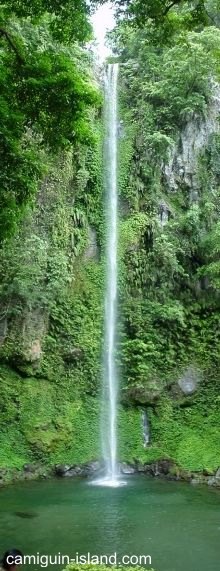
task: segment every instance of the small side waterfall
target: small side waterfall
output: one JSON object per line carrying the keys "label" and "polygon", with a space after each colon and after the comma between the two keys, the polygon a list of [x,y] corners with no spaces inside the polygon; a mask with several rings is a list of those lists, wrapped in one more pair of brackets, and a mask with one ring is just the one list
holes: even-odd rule
{"label": "small side waterfall", "polygon": [[143,434],[144,446],[146,449],[150,442],[150,428],[147,414],[146,410],[143,410],[142,412],[142,416]]}

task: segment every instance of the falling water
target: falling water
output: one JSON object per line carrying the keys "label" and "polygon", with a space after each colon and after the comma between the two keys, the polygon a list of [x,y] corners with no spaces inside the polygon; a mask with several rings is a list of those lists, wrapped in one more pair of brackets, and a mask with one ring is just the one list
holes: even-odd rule
{"label": "falling water", "polygon": [[118,73],[119,69],[118,64],[109,64],[106,71],[105,80],[106,131],[105,158],[105,182],[107,206],[107,276],[105,310],[105,352],[104,375],[104,397],[103,408],[104,415],[103,436],[103,453],[105,461],[105,474],[106,482],[113,485],[117,483],[118,476],[117,469],[117,396],[118,386],[115,359],[116,325],[117,297],[117,211],[118,207],[117,184],[117,134],[118,130],[117,109],[117,89]]}
{"label": "falling water", "polygon": [[102,443],[102,452],[105,464],[103,477],[92,482],[93,484],[106,486],[117,487],[126,484],[120,478],[117,460],[117,405],[118,387],[117,370],[115,358],[116,338],[117,296],[117,251],[118,237],[117,233],[118,219],[117,165],[118,131],[117,100],[117,91],[119,64],[108,64],[105,74],[105,147],[104,166],[105,180],[107,223],[107,245],[106,249],[107,267],[106,300],[105,298],[105,346],[104,369],[103,388],[102,411],[101,433]]}
{"label": "falling water", "polygon": [[116,335],[117,293],[117,232],[118,210],[117,175],[117,148],[118,128],[117,105],[117,88],[119,67],[118,64],[108,64],[105,76],[105,126],[106,130],[104,167],[105,179],[107,223],[107,246],[106,250],[107,266],[107,275],[105,309],[105,348],[104,369],[103,388],[102,411],[101,433],[102,441],[102,451],[105,464],[103,478],[93,482],[92,484],[115,487],[125,484],[120,478],[118,471],[117,458],[117,404],[118,386],[117,371],[115,359]]}

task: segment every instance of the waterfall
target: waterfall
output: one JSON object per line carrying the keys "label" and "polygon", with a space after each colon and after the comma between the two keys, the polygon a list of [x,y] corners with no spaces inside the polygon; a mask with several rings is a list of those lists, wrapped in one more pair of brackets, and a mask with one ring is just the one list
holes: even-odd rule
{"label": "waterfall", "polygon": [[149,444],[150,442],[150,428],[148,419],[146,410],[143,410],[142,413],[143,434],[144,445],[145,449]]}
{"label": "waterfall", "polygon": [[117,255],[118,233],[118,206],[117,171],[118,130],[119,130],[117,107],[117,91],[119,66],[116,62],[115,64],[108,64],[105,74],[105,129],[104,182],[106,198],[106,214],[107,228],[106,251],[106,267],[107,271],[105,305],[105,326],[103,392],[102,405],[101,428],[102,453],[104,461],[104,474],[102,478],[92,482],[93,484],[106,486],[117,487],[127,483],[121,480],[119,474],[117,458],[117,417],[118,385],[117,370],[115,357],[116,345],[117,294]]}
{"label": "waterfall", "polygon": [[117,455],[117,411],[118,383],[116,361],[115,362],[116,339],[117,297],[117,254],[118,234],[117,230],[118,222],[118,203],[117,180],[117,151],[118,127],[117,104],[117,91],[119,64],[108,64],[105,74],[105,146],[104,167],[106,202],[107,237],[106,244],[107,275],[106,284],[105,309],[105,326],[104,365],[103,388],[101,428],[102,451],[104,462],[104,473],[103,478],[93,482],[92,484],[115,487],[125,484],[120,478],[118,470]]}
{"label": "waterfall", "polygon": [[106,249],[107,265],[107,275],[105,309],[105,348],[104,371],[104,401],[103,405],[105,416],[103,430],[103,454],[105,461],[105,475],[107,480],[112,483],[117,482],[117,401],[118,383],[115,359],[116,329],[117,295],[117,220],[118,214],[117,177],[117,136],[118,130],[117,107],[117,85],[119,68],[118,64],[108,64],[105,77],[105,104],[106,130],[105,153],[104,161],[107,216],[107,245]]}

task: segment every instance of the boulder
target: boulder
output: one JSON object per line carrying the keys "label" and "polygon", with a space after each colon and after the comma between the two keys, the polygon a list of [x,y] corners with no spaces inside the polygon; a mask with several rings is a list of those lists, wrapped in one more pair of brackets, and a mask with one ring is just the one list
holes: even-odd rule
{"label": "boulder", "polygon": [[86,477],[90,476],[99,471],[100,471],[101,467],[101,463],[98,461],[92,461],[90,462],[85,464],[81,464],[77,465],[78,464],[70,465],[66,464],[56,465],[55,468],[55,474],[59,477],[69,477],[82,476]]}
{"label": "boulder", "polygon": [[137,472],[142,473],[148,474],[155,477],[162,476],[169,476],[173,474],[175,475],[174,470],[175,465],[173,461],[169,459],[162,459],[157,461],[149,463],[142,464],[138,463],[137,466]]}
{"label": "boulder", "polygon": [[102,466],[101,467],[101,462],[97,461],[92,461],[88,463],[87,463],[81,467],[85,475],[91,475],[95,473],[100,471]]}
{"label": "boulder", "polygon": [[55,465],[55,475],[59,476],[60,477],[64,477],[66,474],[71,468],[71,466],[66,464]]}
{"label": "boulder", "polygon": [[133,402],[140,405],[151,405],[156,404],[160,397],[162,393],[163,389],[159,381],[147,382],[146,386],[139,387],[135,387],[135,386],[125,390],[122,399],[126,402]]}
{"label": "boulder", "polygon": [[218,468],[218,469],[215,474],[215,475],[210,477],[207,482],[209,486],[218,487],[220,488],[220,468]]}
{"label": "boulder", "polygon": [[215,478],[220,480],[220,466],[216,472],[215,477]]}
{"label": "boulder", "polygon": [[132,465],[124,462],[120,464],[120,472],[125,475],[132,475],[136,473],[137,471],[137,470],[134,465]]}
{"label": "boulder", "polygon": [[31,474],[35,473],[39,470],[40,466],[36,464],[25,464],[23,467],[24,472],[27,473],[31,473]]}
{"label": "boulder", "polygon": [[205,484],[207,480],[206,476],[205,476],[202,474],[192,474],[192,476],[190,482],[193,485],[198,485]]}
{"label": "boulder", "polygon": [[72,477],[79,476],[83,475],[83,471],[81,467],[77,465],[72,467],[69,470],[64,473],[64,477]]}
{"label": "boulder", "polygon": [[145,465],[138,462],[136,465],[136,471],[139,473],[145,473]]}

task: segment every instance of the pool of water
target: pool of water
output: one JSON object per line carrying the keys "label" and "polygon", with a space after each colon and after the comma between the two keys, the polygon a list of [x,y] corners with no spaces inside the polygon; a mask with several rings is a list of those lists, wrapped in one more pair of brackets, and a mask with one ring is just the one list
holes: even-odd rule
{"label": "pool of water", "polygon": [[[157,571],[220,571],[220,493],[215,490],[194,487],[187,484],[168,482],[139,476],[130,478],[127,485],[115,489],[92,486],[85,480],[57,480],[20,484],[0,490],[0,552],[12,547],[20,548],[24,553],[56,554],[60,552],[75,558],[75,553],[97,555],[117,553],[119,564],[123,555],[150,555],[152,559],[152,567]],[[40,569],[39,565],[28,566],[29,570]],[[64,566],[51,565],[50,569],[60,569]]]}

